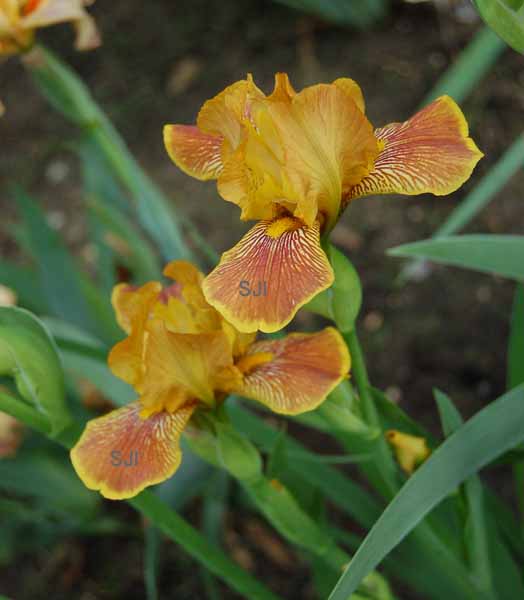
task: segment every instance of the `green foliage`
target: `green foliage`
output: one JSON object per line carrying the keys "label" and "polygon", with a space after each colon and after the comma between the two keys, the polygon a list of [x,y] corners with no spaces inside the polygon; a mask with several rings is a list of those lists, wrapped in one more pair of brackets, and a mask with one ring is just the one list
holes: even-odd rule
{"label": "green foliage", "polygon": [[[27,311],[16,307],[0,307],[0,375],[11,376],[15,381],[19,394],[24,401],[35,407],[49,425],[52,436],[58,433],[69,423],[70,415],[66,405],[62,369],[54,342],[41,322]],[[16,406],[19,402],[19,409],[23,412],[23,400],[10,399],[5,393],[0,399],[0,410],[3,405]]]}
{"label": "green foliage", "polygon": [[508,389],[512,389],[524,382],[524,285],[520,282],[516,288],[513,308],[511,320],[511,326],[508,353]]}
{"label": "green foliage", "polygon": [[524,262],[522,258],[524,254],[524,236],[508,235],[464,235],[426,240],[397,247],[388,251],[390,255],[398,257],[414,257],[427,259],[435,262],[452,265],[498,275],[519,280],[524,280]]}
{"label": "green foliage", "polygon": [[332,245],[327,244],[325,249],[329,259],[335,275],[335,281],[331,287],[317,295],[306,305],[305,309],[332,320],[342,332],[350,332],[354,327],[355,321],[358,316],[362,302],[362,290],[359,276],[349,259]]}
{"label": "green foliage", "polygon": [[389,6],[389,0],[331,0],[327,1],[323,0],[274,0],[280,3],[301,11],[315,15],[332,22],[344,25],[349,25],[361,29],[365,29],[371,26],[374,22],[387,14]]}
{"label": "green foliage", "polygon": [[[374,525],[330,596],[330,600],[345,600],[356,589],[363,577],[383,559],[417,524],[430,511],[448,494],[479,469],[510,448],[524,440],[524,386],[520,386],[487,406],[449,437],[409,479]],[[483,593],[474,580],[464,581],[464,586],[476,591],[473,597],[486,599],[492,597]]]}
{"label": "green foliage", "polygon": [[146,175],[132,156],[124,142],[112,124],[93,99],[88,89],[72,71],[48,50],[40,46],[37,53],[33,51],[31,59],[26,61],[26,65],[39,88],[54,107],[75,124],[89,137],[131,195],[137,215],[144,228],[162,251],[165,259],[189,257],[190,253],[183,240],[177,220],[166,199],[158,188]]}
{"label": "green foliage", "polygon": [[441,95],[448,94],[460,104],[468,96],[488,73],[506,47],[503,41],[486,26],[477,33],[462,52],[452,62],[421,104],[423,106],[429,103]]}
{"label": "green foliage", "polygon": [[485,22],[510,46],[515,50],[521,53],[524,53],[524,3],[520,0],[474,0],[476,6]]}

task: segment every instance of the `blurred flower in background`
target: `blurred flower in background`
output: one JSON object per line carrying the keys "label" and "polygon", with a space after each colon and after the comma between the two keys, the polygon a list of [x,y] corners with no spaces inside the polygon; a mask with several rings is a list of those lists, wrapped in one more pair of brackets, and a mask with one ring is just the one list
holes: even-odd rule
{"label": "blurred flower in background", "polygon": [[75,47],[79,50],[86,50],[96,47],[101,41],[94,21],[86,11],[84,7],[93,2],[85,0],[0,0],[0,55],[11,55],[28,49],[33,44],[35,29],[65,22],[72,22],[76,31]]}

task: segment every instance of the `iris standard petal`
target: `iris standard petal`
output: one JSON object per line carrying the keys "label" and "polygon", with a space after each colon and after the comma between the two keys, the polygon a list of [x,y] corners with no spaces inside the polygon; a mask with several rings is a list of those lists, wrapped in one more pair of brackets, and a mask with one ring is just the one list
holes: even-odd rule
{"label": "iris standard petal", "polygon": [[341,198],[370,171],[380,149],[371,125],[357,104],[342,86],[321,84],[303,89],[288,102],[269,102],[268,110],[284,144],[285,159],[282,169],[282,178],[293,191],[290,197],[298,203],[294,216],[301,217],[301,205],[308,207],[313,203],[318,211],[326,216],[330,228],[339,217]]}

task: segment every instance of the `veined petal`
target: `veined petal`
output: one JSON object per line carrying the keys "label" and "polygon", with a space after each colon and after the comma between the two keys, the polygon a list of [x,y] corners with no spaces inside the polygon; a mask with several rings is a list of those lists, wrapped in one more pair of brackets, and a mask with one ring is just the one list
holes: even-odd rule
{"label": "veined petal", "polygon": [[190,396],[212,405],[214,401],[213,377],[222,369],[233,364],[230,340],[222,331],[210,333],[189,334],[173,333],[167,330],[164,323],[155,320],[148,325],[148,337],[144,360],[146,371],[141,388],[142,400],[145,407],[154,406],[171,390],[182,389]]}
{"label": "veined petal", "polygon": [[470,176],[476,164],[483,155],[468,134],[468,126],[463,114],[457,104],[449,96],[442,96],[417,113],[410,119],[402,123],[393,123],[375,131],[376,137],[384,143],[384,147],[376,160],[372,172],[351,189],[348,198],[351,199],[372,194],[396,193],[410,195],[430,192],[436,195],[447,195],[459,188]]}
{"label": "veined petal", "polygon": [[[350,357],[342,336],[333,328],[329,327],[315,334],[292,334],[280,340],[266,340],[252,344],[246,356],[236,365],[242,370],[243,366],[247,368],[241,388],[236,391],[243,396],[261,402],[275,412],[286,414],[297,414],[315,409],[338,384],[346,377],[350,367]],[[250,358],[253,366],[250,368]],[[257,361],[259,355],[261,360]]]}
{"label": "veined petal", "polygon": [[[328,218],[328,226],[332,227],[339,215],[341,198],[370,171],[380,149],[371,125],[347,91],[336,85],[320,84],[306,88],[292,98],[290,102],[272,102],[267,106],[285,146],[284,178],[295,191],[299,211],[302,203],[309,205],[313,202]],[[300,216],[300,212],[295,212],[295,216]]]}
{"label": "veined petal", "polygon": [[164,144],[171,159],[184,173],[201,180],[216,179],[222,170],[222,158],[221,153],[223,140],[223,136],[204,133],[197,126],[177,125],[165,125],[164,130]]}
{"label": "veined petal", "polygon": [[79,477],[89,489],[98,490],[105,497],[111,499],[123,499],[133,497],[148,486],[162,482],[172,476],[181,462],[181,452],[179,446],[179,439],[197,404],[187,404],[174,412],[161,412],[145,419],[140,416],[141,402],[135,402],[99,418],[89,421],[81,437],[70,453],[73,466]]}
{"label": "veined petal", "polygon": [[219,265],[204,279],[203,290],[207,301],[241,332],[251,332],[259,329],[265,332],[274,332],[284,327],[293,317],[298,310],[314,296],[331,285],[334,277],[329,261],[320,246],[318,221],[313,227],[308,227],[298,220],[290,217],[261,221],[247,233],[237,245],[222,255]]}

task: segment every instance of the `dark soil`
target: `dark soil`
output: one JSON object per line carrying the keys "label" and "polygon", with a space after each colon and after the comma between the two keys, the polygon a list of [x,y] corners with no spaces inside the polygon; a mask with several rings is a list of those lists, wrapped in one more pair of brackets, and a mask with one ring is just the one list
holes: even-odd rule
{"label": "dark soil", "polygon": [[[269,92],[274,72],[287,71],[296,87],[349,75],[362,85],[371,121],[377,126],[409,117],[475,32],[479,22],[465,23],[458,20],[459,7],[438,13],[431,4],[394,4],[390,17],[369,31],[359,32],[328,25],[268,1],[200,0],[158,0],[154,2],[99,2],[93,10],[104,36],[104,47],[86,56],[72,52],[69,28],[55,28],[41,36],[77,69],[114,122],[147,172],[172,196],[177,209],[192,218],[197,227],[220,252],[230,247],[248,227],[238,220],[238,209],[218,198],[214,185],[192,180],[174,168],[163,148],[161,130],[164,123],[192,123],[201,104],[228,84],[252,72],[258,84]],[[400,286],[395,282],[403,263],[385,255],[387,248],[428,237],[519,134],[524,108],[524,59],[509,49],[463,105],[472,135],[486,155],[469,182],[451,197],[386,197],[357,200],[335,229],[334,240],[351,258],[363,279],[364,301],[361,316],[361,335],[373,384],[388,392],[405,410],[438,435],[439,429],[432,389],[437,387],[449,393],[466,418],[505,391],[505,359],[513,286],[510,282],[457,269],[436,267],[425,280]],[[42,201],[72,247],[81,255],[85,245],[80,172],[76,160],[63,145],[77,134],[38,95],[16,58],[0,68],[0,95],[8,110],[0,124],[2,144],[1,182],[20,182]],[[102,600],[144,598],[142,542],[127,538],[75,539],[62,540],[57,546],[19,559],[16,564],[0,572],[1,589],[17,600],[63,599]],[[230,554],[286,599],[315,597],[305,562],[258,517],[235,512],[228,516],[224,544]],[[162,544],[161,598],[196,599],[206,598],[201,571],[167,540]],[[523,233],[522,193],[524,176],[521,172],[468,228],[470,232]],[[7,192],[2,188],[0,202],[4,234],[0,238],[1,255],[17,256],[14,242],[6,234],[16,217]],[[136,523],[137,516],[122,504],[110,509]],[[512,485],[509,478],[498,483],[503,490]],[[238,597],[223,587],[223,598]],[[198,506],[192,509],[198,521]]]}

